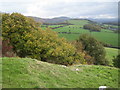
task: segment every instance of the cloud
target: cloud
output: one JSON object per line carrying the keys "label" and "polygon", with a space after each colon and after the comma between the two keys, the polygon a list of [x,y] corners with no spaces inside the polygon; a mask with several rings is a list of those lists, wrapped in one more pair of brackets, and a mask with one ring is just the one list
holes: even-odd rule
{"label": "cloud", "polygon": [[95,17],[96,19],[99,18],[115,18],[115,17],[108,14],[103,14],[99,15]]}
{"label": "cloud", "polygon": [[[37,2],[61,2],[59,1],[68,2],[119,2],[119,0],[90,0],[92,1],[88,0],[17,0],[17,2],[34,2],[32,3]],[[16,2],[16,0],[3,0],[1,1],[0,2]]]}
{"label": "cloud", "polygon": [[45,18],[51,18],[61,16],[78,17],[88,17],[97,18],[101,17],[100,18],[104,17],[109,18],[117,17],[117,10],[118,6],[117,1],[119,0],[114,0],[115,1],[117,2],[113,2],[113,0],[104,0],[105,1],[101,0],[92,0],[91,2],[87,0],[28,0],[30,1],[26,0],[22,0],[15,2],[17,1],[11,0],[14,2],[5,2],[6,0],[2,3],[2,4],[0,8],[3,12],[7,12],[11,13],[14,12],[18,12],[23,14],[27,16],[35,16]]}

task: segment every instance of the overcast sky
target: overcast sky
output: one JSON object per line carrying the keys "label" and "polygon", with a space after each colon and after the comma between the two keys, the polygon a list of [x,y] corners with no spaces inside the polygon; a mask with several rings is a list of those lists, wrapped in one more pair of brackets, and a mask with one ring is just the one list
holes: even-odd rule
{"label": "overcast sky", "polygon": [[0,10],[1,12],[5,12],[9,13],[16,12],[23,14],[27,16],[34,16],[44,18],[51,18],[55,17],[64,16],[78,18],[116,18],[118,14],[118,0],[91,0],[91,2],[87,0],[5,0],[1,0],[0,3]]}

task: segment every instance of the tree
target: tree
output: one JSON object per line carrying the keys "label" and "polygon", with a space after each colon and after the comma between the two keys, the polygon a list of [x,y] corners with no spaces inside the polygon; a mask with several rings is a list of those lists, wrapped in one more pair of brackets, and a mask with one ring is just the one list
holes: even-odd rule
{"label": "tree", "polygon": [[89,64],[89,65],[94,63],[94,58],[89,55],[84,49],[83,51],[83,46],[81,42],[77,41],[72,41],[74,42],[70,42],[75,46],[77,52],[80,53],[84,54],[83,57],[84,55],[84,59],[85,59],[87,64]]}
{"label": "tree", "polygon": [[35,22],[35,21],[30,18],[28,18],[18,13],[13,13],[11,14],[2,14],[2,34],[3,40],[7,40],[11,42],[9,43],[15,48],[13,48],[15,52],[18,55],[22,57],[24,57],[26,55],[24,51],[25,47],[24,49],[24,44],[26,41],[24,38],[26,34],[33,30],[37,30],[37,29],[39,25],[39,24]]}
{"label": "tree", "polygon": [[116,56],[113,60],[113,65],[118,68],[120,68],[120,54]]}
{"label": "tree", "polygon": [[64,38],[59,38],[56,32],[51,31],[50,29],[44,30],[38,29],[40,30],[34,31],[33,31],[30,33],[26,34],[26,37],[25,37],[27,41],[24,45],[25,51],[23,51],[27,53],[27,55],[25,56],[38,59],[44,61],[52,63],[67,65],[71,65],[77,62],[78,63],[84,63],[85,61],[81,53],[76,53],[76,48],[65,40]]}
{"label": "tree", "polygon": [[103,47],[101,43],[100,45],[100,42],[90,35],[86,34],[82,34],[84,35],[81,35],[77,41],[82,43],[83,47],[83,51],[84,50],[91,56],[95,59],[94,62],[94,64],[99,65],[99,64],[102,65],[107,65],[108,63],[108,62],[105,58],[106,53],[104,47]]}
{"label": "tree", "polygon": [[40,25],[33,20],[22,15],[17,13],[12,13],[14,14],[4,14],[3,17],[3,24],[2,22],[3,28],[3,40],[9,40],[10,46],[11,44],[14,51],[15,51],[18,56],[23,57],[28,57],[37,59],[43,61],[60,64],[67,65],[71,65],[77,62],[78,63],[85,63],[85,59],[83,57],[82,53],[78,53],[76,52],[76,48],[65,40],[64,38],[59,38],[56,32],[51,31],[50,28],[45,29],[47,30],[43,30],[38,26]]}

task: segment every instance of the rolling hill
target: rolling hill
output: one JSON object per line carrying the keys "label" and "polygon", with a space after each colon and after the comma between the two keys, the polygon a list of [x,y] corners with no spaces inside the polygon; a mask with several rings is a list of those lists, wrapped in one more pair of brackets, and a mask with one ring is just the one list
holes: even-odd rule
{"label": "rolling hill", "polygon": [[116,23],[118,22],[118,19],[116,18],[108,19],[110,18],[74,18],[62,16],[61,17],[47,18],[43,18],[31,16],[27,16],[27,17],[31,17],[32,18],[36,21],[38,22],[51,23],[59,23],[64,22],[64,21],[73,19],[76,20],[88,20],[92,22],[101,23],[107,23],[111,22]]}
{"label": "rolling hill", "polygon": [[[70,41],[74,41],[74,40],[78,39],[81,34],[86,34],[84,33],[90,34],[97,39],[102,42],[107,44],[111,44],[113,46],[118,47],[118,42],[119,44],[118,38],[119,34],[118,33],[114,33],[114,31],[107,29],[102,29],[101,32],[90,32],[90,31],[83,28],[83,25],[90,23],[92,23],[88,20],[67,20],[68,23],[74,24],[75,25],[70,25],[54,29],[52,30],[58,32],[59,36],[62,37],[63,37]],[[66,33],[61,33],[63,32],[68,32]],[[51,24],[50,28],[52,26]],[[67,33],[70,32],[72,33]]]}
{"label": "rolling hill", "polygon": [[48,18],[42,18],[30,16],[27,17],[33,18],[36,22],[47,23],[61,23],[65,21],[71,19],[68,17],[60,17],[50,18],[52,19]]}

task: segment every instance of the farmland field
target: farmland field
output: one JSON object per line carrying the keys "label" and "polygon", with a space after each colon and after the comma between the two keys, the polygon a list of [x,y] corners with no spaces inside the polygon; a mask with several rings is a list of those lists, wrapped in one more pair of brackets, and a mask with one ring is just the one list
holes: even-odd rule
{"label": "farmland field", "polygon": [[[55,29],[52,30],[58,32],[60,32],[58,33],[60,37],[63,37],[70,41],[72,41],[78,39],[80,35],[86,33],[90,34],[100,41],[105,43],[110,44],[114,46],[118,46],[118,42],[119,44],[118,39],[119,34],[115,33],[111,30],[106,29],[102,29],[101,32],[90,32],[89,30],[83,29],[83,25],[86,24],[87,24],[90,22],[86,20],[68,20],[69,23],[74,24],[76,25],[70,25],[62,27]],[[55,26],[57,27],[59,25],[52,25],[54,26],[50,25],[48,26],[50,27],[54,27],[52,26],[56,27]],[[72,32],[70,34],[66,33],[62,34],[64,33],[60,33],[61,32]]]}
{"label": "farmland field", "polygon": [[[97,39],[102,42],[113,45],[114,46],[118,46],[118,38],[119,34],[115,33],[114,32],[114,31],[107,29],[101,29],[101,32],[90,32],[89,30],[83,29],[83,25],[86,24],[90,23],[89,21],[85,20],[70,20],[66,21],[72,24],[75,24],[73,25],[69,25],[55,29],[51,29],[54,31],[58,32],[59,37],[63,37],[67,39],[69,41],[73,41],[77,39],[78,39],[81,34],[86,34],[84,33],[90,34]],[[113,62],[112,59],[113,61],[113,56],[117,56],[118,54],[118,49],[109,48],[105,48],[106,52],[106,57],[109,61],[110,63],[109,65],[113,66]],[[49,25],[49,27],[57,27],[60,25]],[[66,33],[61,33],[63,32],[68,32]]]}
{"label": "farmland field", "polygon": [[72,33],[80,33],[78,34],[64,34],[60,33],[59,36],[61,37],[65,37],[67,40],[72,41],[78,39],[80,35],[86,33],[90,34],[100,41],[106,43],[110,44],[114,46],[118,46],[118,34],[117,33],[113,33],[112,31],[105,29],[104,29],[100,32],[89,32],[89,30],[81,29],[83,28],[78,28],[78,26],[74,26],[74,27],[73,29],[71,25],[70,27],[72,28],[69,28],[69,26],[65,26],[67,27],[57,28],[59,29],[55,29],[52,31],[61,32],[69,32],[70,31]]}

